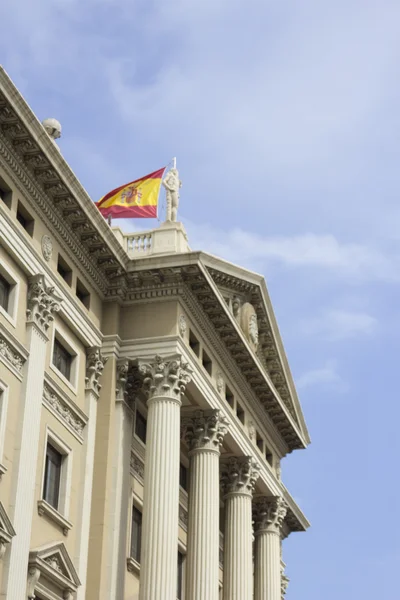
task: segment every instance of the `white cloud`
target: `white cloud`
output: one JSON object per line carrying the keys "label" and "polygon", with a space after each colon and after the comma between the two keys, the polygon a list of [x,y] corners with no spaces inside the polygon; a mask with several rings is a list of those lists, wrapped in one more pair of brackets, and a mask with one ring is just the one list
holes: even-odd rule
{"label": "white cloud", "polygon": [[330,387],[338,391],[343,392],[347,391],[348,387],[347,383],[341,377],[337,370],[337,363],[333,360],[328,360],[324,366],[306,372],[297,379],[296,385],[299,390],[311,387],[318,386]]}
{"label": "white cloud", "polygon": [[376,318],[366,312],[362,312],[332,309],[327,311],[320,316],[304,320],[301,324],[301,329],[304,334],[309,335],[315,335],[330,341],[338,341],[362,337],[368,337],[376,333],[378,326],[378,322]]}

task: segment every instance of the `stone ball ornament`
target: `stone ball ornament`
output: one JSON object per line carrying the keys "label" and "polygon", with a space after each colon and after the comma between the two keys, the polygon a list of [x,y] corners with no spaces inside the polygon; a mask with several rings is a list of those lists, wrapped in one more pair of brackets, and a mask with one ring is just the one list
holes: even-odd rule
{"label": "stone ball ornament", "polygon": [[54,140],[55,140],[61,137],[61,132],[62,130],[60,122],[54,118],[47,118],[42,121],[42,125],[50,137]]}

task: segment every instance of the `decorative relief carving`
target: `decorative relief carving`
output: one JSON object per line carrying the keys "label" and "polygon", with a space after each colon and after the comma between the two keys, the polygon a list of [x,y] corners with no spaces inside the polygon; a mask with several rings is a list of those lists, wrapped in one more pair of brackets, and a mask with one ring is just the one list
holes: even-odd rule
{"label": "decorative relief carving", "polygon": [[143,482],[144,480],[144,470],[145,466],[142,460],[133,453],[135,452],[131,452],[130,461],[130,469],[132,474],[136,476]]}
{"label": "decorative relief carving", "polygon": [[219,393],[222,393],[225,387],[225,380],[224,382],[223,374],[220,372],[219,371],[216,377],[216,383],[217,389]]}
{"label": "decorative relief carving", "polygon": [[42,236],[41,243],[42,253],[44,258],[47,262],[51,260],[53,250],[53,246],[52,241],[49,235],[46,234]]}
{"label": "decorative relief carving", "polygon": [[129,361],[126,359],[122,359],[117,361],[116,370],[116,400],[124,400],[127,393],[128,376],[129,366]]}
{"label": "decorative relief carving", "polygon": [[139,364],[139,372],[143,378],[143,389],[150,399],[155,396],[161,396],[173,398],[179,400],[191,378],[191,370],[188,364],[183,362],[180,357],[174,357],[165,359],[157,355],[152,363],[145,363]]}
{"label": "decorative relief carving", "polygon": [[182,420],[182,436],[185,442],[191,451],[202,449],[213,450],[219,452],[222,445],[223,439],[228,429],[228,420],[223,416],[219,410],[205,411],[197,410],[192,417],[187,417]]}
{"label": "decorative relief carving", "polygon": [[179,332],[181,336],[181,337],[185,337],[185,336],[187,329],[187,323],[185,315],[181,314],[179,318]]}
{"label": "decorative relief carving", "polygon": [[86,356],[87,354],[86,363],[86,377],[85,379],[86,389],[91,389],[97,394],[99,394],[101,389],[100,379],[106,363],[108,359],[102,355],[99,347],[92,347],[87,349]]}
{"label": "decorative relief carving", "polygon": [[27,306],[28,304],[27,315],[28,322],[34,322],[45,333],[46,333],[52,321],[54,320],[53,313],[59,311],[61,299],[54,292],[54,287],[47,286],[45,283],[44,275],[39,274],[30,278],[29,283]]}
{"label": "decorative relief carving", "polygon": [[250,440],[254,441],[256,437],[256,429],[253,421],[250,421],[248,427],[248,431]]}
{"label": "decorative relief carving", "polygon": [[288,506],[282,497],[270,497],[272,498],[263,497],[255,501],[253,505],[253,517],[256,534],[263,531],[270,531],[279,534],[287,512]]}
{"label": "decorative relief carving", "polygon": [[57,571],[62,574],[63,572],[60,562],[57,556],[54,555],[44,559],[47,564],[51,567]]}
{"label": "decorative relief carving", "polygon": [[283,573],[282,572],[281,579],[281,599],[284,600],[285,598],[286,593],[288,585],[290,581],[288,577]]}
{"label": "decorative relief carving", "polygon": [[188,526],[188,511],[181,505],[179,505],[179,521],[182,526],[183,526],[186,530]]}
{"label": "decorative relief carving", "polygon": [[36,596],[35,595],[35,588],[39,580],[41,573],[39,568],[35,566],[30,566],[28,570],[27,589],[27,594],[28,600],[35,600]]}
{"label": "decorative relief carving", "polygon": [[0,333],[0,356],[4,357],[10,364],[15,369],[20,373],[22,373],[22,370],[25,360],[11,345]]}
{"label": "decorative relief carving", "polygon": [[223,461],[221,465],[221,484],[223,492],[226,495],[234,493],[252,495],[255,487],[255,484],[259,476],[260,467],[254,460],[252,457],[232,457]]}
{"label": "decorative relief carving", "polygon": [[43,391],[43,399],[44,403],[51,407],[62,419],[66,425],[70,427],[81,437],[86,423],[75,413],[71,409],[63,399],[50,388],[45,381]]}

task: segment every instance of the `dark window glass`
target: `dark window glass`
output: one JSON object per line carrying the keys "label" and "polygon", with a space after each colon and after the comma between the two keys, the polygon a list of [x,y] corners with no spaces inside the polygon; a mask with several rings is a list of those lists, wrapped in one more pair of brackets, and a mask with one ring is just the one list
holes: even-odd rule
{"label": "dark window glass", "polygon": [[71,370],[72,356],[61,344],[57,339],[54,340],[53,363],[56,368],[63,374],[66,379],[70,380]]}
{"label": "dark window glass", "polygon": [[145,418],[139,411],[136,411],[135,428],[135,433],[137,437],[145,443],[146,443],[147,423],[146,419]]}
{"label": "dark window glass", "polygon": [[180,466],[180,473],[179,482],[181,487],[185,490],[187,490],[187,488],[188,480],[187,482],[188,476],[187,478],[188,471],[186,467],[181,463]]}
{"label": "dark window glass", "polygon": [[78,298],[87,309],[89,309],[90,305],[90,294],[79,279],[78,278],[76,285],[76,295]]}
{"label": "dark window glass", "polygon": [[7,312],[8,308],[9,300],[9,295],[11,286],[9,282],[2,276],[0,274],[0,306],[6,310]]}
{"label": "dark window glass", "polygon": [[183,577],[183,570],[184,556],[182,553],[178,552],[178,566],[177,587],[177,599],[180,600],[182,599]]}
{"label": "dark window glass", "polygon": [[43,494],[43,499],[56,509],[58,509],[60,482],[62,458],[62,454],[60,453],[49,444],[47,444],[46,455],[45,472]]}
{"label": "dark window glass", "polygon": [[30,236],[33,236],[34,226],[34,220],[30,214],[22,204],[19,201],[18,203],[16,216],[17,220]]}
{"label": "dark window glass", "polygon": [[66,262],[61,256],[62,255],[58,255],[57,270],[58,272],[67,284],[71,286],[72,282],[72,271],[71,269]]}
{"label": "dark window glass", "polygon": [[132,518],[131,541],[131,557],[140,563],[141,551],[142,524],[142,513],[133,505],[132,512]]}

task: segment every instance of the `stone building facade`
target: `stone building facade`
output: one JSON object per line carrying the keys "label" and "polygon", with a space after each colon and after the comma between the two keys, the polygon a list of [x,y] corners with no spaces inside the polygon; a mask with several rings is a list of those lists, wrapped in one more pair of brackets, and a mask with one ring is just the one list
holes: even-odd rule
{"label": "stone building facade", "polygon": [[282,540],[293,532],[307,530],[308,522],[281,481],[281,460],[293,450],[306,448],[309,439],[263,277],[200,251],[191,251],[183,225],[171,221],[152,231],[126,235],[118,227],[110,229],[66,163],[50,133],[39,122],[4,71],[0,72],[0,598],[10,600],[219,600],[282,600],[287,583],[282,556]]}

